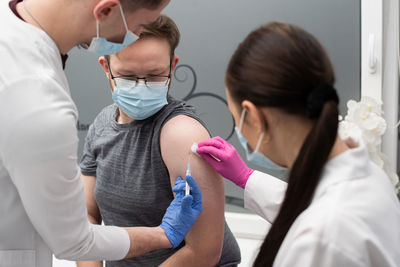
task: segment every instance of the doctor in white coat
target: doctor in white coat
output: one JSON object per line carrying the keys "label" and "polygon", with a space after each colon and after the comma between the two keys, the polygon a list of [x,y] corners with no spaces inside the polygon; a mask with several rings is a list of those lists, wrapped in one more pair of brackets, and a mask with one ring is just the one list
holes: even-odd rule
{"label": "doctor in white coat", "polygon": [[71,0],[11,0],[0,0],[0,197],[0,267],[49,267],[52,263],[52,252],[58,258],[72,260],[118,260],[139,255],[155,249],[177,247],[201,212],[201,195],[193,179],[189,178],[193,196],[184,197],[184,191],[179,191],[172,202],[159,226],[147,227],[124,227],[91,225],[88,221],[84,191],[77,162],[78,137],[76,128],[78,113],[71,96],[63,68],[68,50],[79,44],[100,55],[115,53],[134,41],[144,25],[156,19],[170,0],[120,0]]}
{"label": "doctor in white coat", "polygon": [[197,152],[223,176],[244,189],[245,206],[269,221],[272,224],[253,266],[291,267],[295,266],[308,267],[393,267],[400,266],[400,206],[393,187],[384,172],[369,159],[368,153],[364,147],[353,147],[338,138],[338,96],[333,86],[335,77],[331,63],[323,48],[313,36],[296,26],[282,23],[271,23],[254,31],[241,43],[232,57],[226,73],[226,92],[230,110],[238,127],[236,131],[250,161],[266,168],[282,171],[288,168],[290,172],[288,183],[266,174],[248,168],[238,154],[234,147],[221,138],[216,137],[199,144]]}

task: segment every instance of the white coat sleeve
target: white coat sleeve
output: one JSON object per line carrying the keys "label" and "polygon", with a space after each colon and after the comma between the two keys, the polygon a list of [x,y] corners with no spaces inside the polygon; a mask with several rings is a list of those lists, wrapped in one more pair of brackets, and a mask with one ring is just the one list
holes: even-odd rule
{"label": "white coat sleeve", "polygon": [[1,158],[18,192],[27,214],[36,230],[53,252],[57,258],[72,260],[119,260],[125,257],[130,247],[129,235],[125,229],[116,227],[93,225],[88,222],[83,186],[80,179],[80,172],[77,162],[78,139],[76,126],[77,116],[76,108],[66,90],[50,78],[37,77],[28,79],[19,80],[7,85],[0,98],[0,121],[3,128],[0,134],[0,148]]}
{"label": "white coat sleeve", "polygon": [[276,217],[279,211],[284,198],[287,186],[287,183],[275,177],[265,173],[258,171],[254,171],[250,176],[246,184],[244,192],[244,198],[245,208],[249,209],[262,217],[272,224]]}

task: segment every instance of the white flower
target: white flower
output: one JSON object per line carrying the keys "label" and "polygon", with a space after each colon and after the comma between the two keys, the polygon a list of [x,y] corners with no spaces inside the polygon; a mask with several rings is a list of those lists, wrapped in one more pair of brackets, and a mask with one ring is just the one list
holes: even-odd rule
{"label": "white flower", "polygon": [[374,99],[370,97],[364,96],[359,103],[353,100],[349,100],[347,104],[348,109],[348,113],[345,119],[351,121],[356,121],[360,120],[365,121],[363,120],[368,120],[368,116],[372,114],[379,115],[377,116],[381,117],[383,113],[382,108],[382,103],[377,101]]}
{"label": "white flower", "polygon": [[387,126],[386,122],[383,117],[382,102],[370,97],[365,96],[358,102],[351,100],[347,102],[348,112],[344,120],[340,120],[339,127],[339,135],[341,139],[346,139],[350,137],[357,142],[365,145],[372,161],[385,171],[394,186],[399,183],[399,179],[396,173],[392,171],[391,165],[387,157],[380,151],[380,145],[382,141],[382,137],[386,130]]}
{"label": "white flower", "polygon": [[359,104],[355,101],[354,100],[350,100],[347,102],[347,106],[348,110],[346,117],[345,115],[345,120],[348,121],[353,121],[354,113],[354,111],[358,108]]}
{"label": "white flower", "polygon": [[346,121],[341,121],[339,124],[339,134],[340,138],[344,140],[350,138],[359,143],[362,139],[362,132],[359,126],[356,124],[352,122]]}
{"label": "white flower", "polygon": [[[357,102],[353,100],[348,101],[347,105],[348,109],[348,113],[346,117],[345,116],[345,121],[357,125],[362,133],[362,138],[366,144],[371,144],[377,146],[381,144],[381,136],[385,133],[387,125],[385,121],[382,117],[383,111],[382,113],[381,103],[369,97],[363,97],[361,101]],[[344,128],[348,129],[348,126]]]}
{"label": "white flower", "polygon": [[[385,133],[386,129],[386,123],[384,119],[380,116],[375,113],[369,113],[365,114],[360,114],[360,116],[359,117],[355,116],[355,117],[358,121],[355,122],[360,125],[361,128],[366,130],[376,135],[381,136]],[[355,115],[358,115],[357,111]]]}
{"label": "white flower", "polygon": [[375,99],[371,97],[365,96],[364,95],[361,99],[361,103],[366,106],[369,111],[369,112],[374,113],[380,116],[384,115],[383,114],[382,106],[382,102]]}

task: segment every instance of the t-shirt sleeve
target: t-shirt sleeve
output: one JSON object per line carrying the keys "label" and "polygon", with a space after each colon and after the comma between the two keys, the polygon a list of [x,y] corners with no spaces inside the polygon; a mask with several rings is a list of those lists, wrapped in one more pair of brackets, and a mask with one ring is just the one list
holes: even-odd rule
{"label": "t-shirt sleeve", "polygon": [[95,131],[95,127],[94,123],[90,125],[85,141],[82,156],[80,163],[81,172],[83,175],[92,176],[96,176],[96,171],[97,167],[96,156],[95,152],[93,148],[93,143],[95,139],[96,134]]}
{"label": "t-shirt sleeve", "polygon": [[61,85],[49,78],[38,77],[29,79],[21,79],[8,84],[7,89],[1,90],[0,105],[0,124],[3,128],[0,132],[0,158],[19,195],[24,209],[35,229],[52,251],[58,258],[70,260],[119,260],[125,257],[130,247],[129,235],[123,228],[108,226],[91,225],[88,221],[83,185],[80,179],[80,172],[77,162],[77,153],[78,141],[76,125],[77,119],[76,108],[70,96]]}

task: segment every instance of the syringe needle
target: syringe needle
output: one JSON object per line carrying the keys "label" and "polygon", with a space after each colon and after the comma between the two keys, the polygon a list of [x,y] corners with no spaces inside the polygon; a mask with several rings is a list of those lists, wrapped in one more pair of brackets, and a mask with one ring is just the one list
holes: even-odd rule
{"label": "syringe needle", "polygon": [[[190,154],[189,152],[188,163],[186,172],[186,176],[191,176],[190,158]],[[188,183],[187,182],[186,180],[185,191],[185,196],[189,195],[190,193],[190,187]]]}

